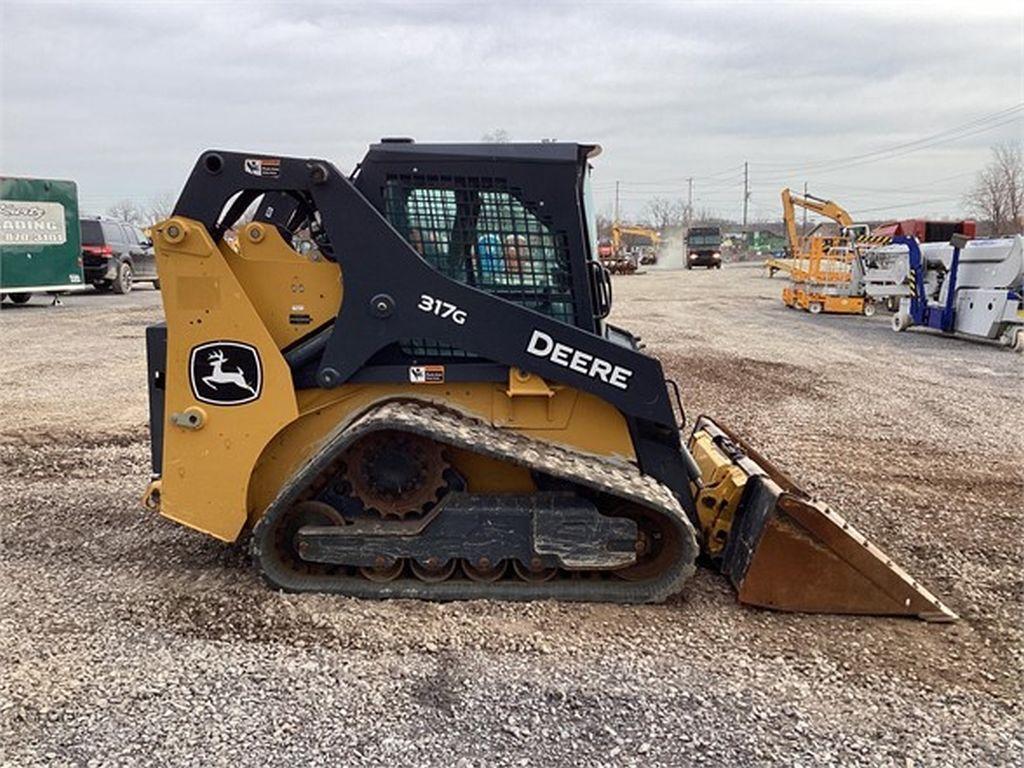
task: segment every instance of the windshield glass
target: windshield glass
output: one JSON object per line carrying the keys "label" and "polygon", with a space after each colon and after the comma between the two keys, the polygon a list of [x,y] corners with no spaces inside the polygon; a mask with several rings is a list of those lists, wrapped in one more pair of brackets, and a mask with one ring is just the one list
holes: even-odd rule
{"label": "windshield glass", "polygon": [[691,246],[702,245],[715,246],[721,243],[721,239],[720,235],[697,235],[691,234],[688,238],[688,244]]}
{"label": "windshield glass", "polygon": [[84,220],[80,221],[81,239],[83,245],[100,245],[104,244],[103,232],[99,221],[93,220]]}

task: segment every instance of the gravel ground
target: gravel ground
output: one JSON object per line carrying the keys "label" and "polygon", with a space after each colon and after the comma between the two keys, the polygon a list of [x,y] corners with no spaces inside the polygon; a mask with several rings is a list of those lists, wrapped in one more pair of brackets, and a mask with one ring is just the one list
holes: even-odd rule
{"label": "gravel ground", "polygon": [[683,388],[690,414],[709,412],[746,435],[859,526],[958,611],[964,620],[946,627],[909,620],[784,615],[740,607],[723,579],[702,569],[682,595],[661,606],[383,602],[272,593],[255,578],[242,547],[225,546],[141,510],[138,500],[148,478],[143,326],[160,318],[159,294],[146,288],[126,297],[85,295],[68,299],[64,308],[3,306],[0,331],[0,765],[219,764],[446,765],[688,765],[692,764],[1009,765],[1022,760],[1022,534],[1024,363],[1005,350],[917,333],[893,334],[886,318],[811,317],[782,307],[781,284],[748,267],[718,272],[661,271],[616,279],[615,321],[640,333]]}

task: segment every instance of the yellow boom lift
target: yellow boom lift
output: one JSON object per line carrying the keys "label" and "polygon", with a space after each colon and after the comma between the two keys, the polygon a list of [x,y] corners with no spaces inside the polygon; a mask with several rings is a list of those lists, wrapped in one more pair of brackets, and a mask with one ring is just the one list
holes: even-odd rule
{"label": "yellow boom lift", "polygon": [[[782,297],[786,306],[804,309],[815,315],[822,312],[873,315],[875,309],[872,302],[866,301],[854,274],[857,251],[857,240],[870,234],[867,225],[855,224],[848,212],[837,203],[810,195],[798,196],[785,187],[781,195],[786,233],[793,260],[784,267],[769,265],[788,270],[790,283],[783,291]],[[800,207],[829,219],[839,226],[841,233],[833,238],[812,234],[801,237],[798,233],[794,207]]]}

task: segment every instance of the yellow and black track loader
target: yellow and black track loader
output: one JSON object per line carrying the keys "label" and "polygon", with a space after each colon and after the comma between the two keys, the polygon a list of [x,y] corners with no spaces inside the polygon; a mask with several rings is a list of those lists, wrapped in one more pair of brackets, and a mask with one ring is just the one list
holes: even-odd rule
{"label": "yellow and black track loader", "polygon": [[566,143],[471,145],[385,140],[373,146],[350,178],[326,161],[220,151],[202,153],[169,219],[153,227],[166,322],[147,330],[154,478],[144,498],[164,516],[228,542],[250,535],[254,563],[270,586],[286,590],[446,600],[478,598],[653,602],[680,591],[701,554],[734,583],[743,602],[785,610],[904,615],[942,621],[956,617],[825,505],[812,499],[728,430],[702,417],[684,446],[679,391],[630,333],[608,323],[612,282],[598,259],[588,177],[596,146]]}

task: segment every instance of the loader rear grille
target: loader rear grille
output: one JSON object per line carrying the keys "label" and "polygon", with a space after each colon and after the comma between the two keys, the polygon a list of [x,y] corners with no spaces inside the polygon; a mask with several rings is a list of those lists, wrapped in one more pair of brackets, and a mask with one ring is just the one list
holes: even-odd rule
{"label": "loader rear grille", "polygon": [[[541,206],[523,199],[520,191],[498,178],[430,175],[388,175],[384,191],[385,214],[391,223],[426,261],[444,275],[573,325],[575,312],[571,281],[568,238],[565,232],[555,229],[548,218],[537,213]],[[459,350],[424,339],[408,339],[402,346],[407,353],[417,355],[458,356]]]}

